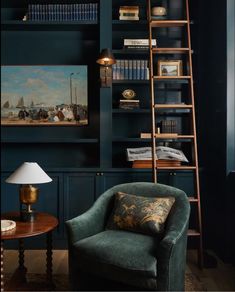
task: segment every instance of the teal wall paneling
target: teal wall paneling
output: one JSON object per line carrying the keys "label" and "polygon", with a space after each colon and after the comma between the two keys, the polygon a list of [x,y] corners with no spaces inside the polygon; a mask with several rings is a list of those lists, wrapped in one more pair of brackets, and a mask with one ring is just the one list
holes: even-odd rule
{"label": "teal wall paneling", "polygon": [[96,177],[94,173],[71,173],[67,174],[64,174],[64,207],[65,209],[64,220],[68,220],[73,218],[83,213],[89,209],[92,205],[95,199],[95,181]]}

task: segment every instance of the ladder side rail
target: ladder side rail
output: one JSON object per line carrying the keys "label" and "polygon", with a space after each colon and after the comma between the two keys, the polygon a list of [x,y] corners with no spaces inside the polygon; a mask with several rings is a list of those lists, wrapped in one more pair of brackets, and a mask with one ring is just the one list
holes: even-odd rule
{"label": "ladder side rail", "polygon": [[194,93],[193,82],[192,58],[192,56],[191,51],[192,53],[191,44],[190,21],[189,8],[189,1],[185,0],[186,4],[186,8],[187,28],[187,39],[189,51],[189,73],[191,77],[190,80],[190,90],[191,94],[192,112],[193,126],[194,144],[194,155],[196,170],[195,168],[196,182],[196,192],[198,201],[197,202],[198,221],[200,237],[199,258],[199,264],[202,268],[203,264],[203,259],[202,232],[201,211],[200,196],[199,175],[198,159],[197,146],[196,124],[195,111]]}
{"label": "ladder side rail", "polygon": [[153,62],[152,41],[152,36],[151,15],[151,0],[148,0],[148,11],[147,9],[148,19],[149,39],[149,73],[150,85],[151,105],[151,120],[152,130],[151,134],[152,148],[152,172],[153,182],[157,184],[157,175],[156,154],[156,140],[155,135],[156,131],[155,116],[155,100],[154,85]]}

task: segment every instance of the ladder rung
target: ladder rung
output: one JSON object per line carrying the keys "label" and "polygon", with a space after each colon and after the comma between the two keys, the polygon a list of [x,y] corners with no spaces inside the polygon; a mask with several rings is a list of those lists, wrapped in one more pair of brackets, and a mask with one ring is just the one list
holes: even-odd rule
{"label": "ladder rung", "polygon": [[173,167],[169,166],[170,167],[166,166],[161,166],[157,167],[157,169],[162,170],[195,170],[196,168],[196,166],[177,166],[175,167],[171,166]]}
{"label": "ladder rung", "polygon": [[150,20],[152,21],[150,23],[152,27],[170,27],[183,26],[189,22],[186,20]]}
{"label": "ladder rung", "polygon": [[192,107],[192,105],[184,104],[156,104],[153,106],[157,109],[172,109],[170,108],[175,109],[191,109]]}
{"label": "ladder rung", "polygon": [[192,229],[188,229],[188,233],[187,231],[188,236],[200,236],[200,232],[199,232],[196,230]]}
{"label": "ladder rung", "polygon": [[188,197],[190,203],[191,201],[193,203],[194,202],[198,202],[198,199],[194,197]]}
{"label": "ladder rung", "polygon": [[170,134],[166,134],[162,133],[164,134],[155,134],[155,138],[162,139],[193,139],[194,137],[194,135],[186,135]]}
{"label": "ladder rung", "polygon": [[152,77],[156,80],[165,80],[170,79],[168,80],[177,79],[189,79],[192,77],[187,75],[185,76],[154,76]]}
{"label": "ladder rung", "polygon": [[157,54],[184,54],[189,52],[191,50],[188,48],[153,48],[152,51],[152,53]]}

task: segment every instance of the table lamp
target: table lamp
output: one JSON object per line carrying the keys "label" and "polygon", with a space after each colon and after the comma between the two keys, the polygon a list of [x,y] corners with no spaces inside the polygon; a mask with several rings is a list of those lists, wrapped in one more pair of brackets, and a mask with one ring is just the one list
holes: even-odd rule
{"label": "table lamp", "polygon": [[[20,212],[21,220],[27,222],[31,222],[35,221],[36,216],[36,212],[31,207],[32,204],[36,203],[38,197],[39,189],[31,185],[34,184],[39,184],[51,182],[52,180],[42,169],[36,162],[24,162],[19,168],[15,170],[15,172],[10,175],[6,180],[7,183],[17,184],[21,185],[19,192],[20,206]],[[23,204],[27,205],[25,210]]]}
{"label": "table lamp", "polygon": [[110,68],[114,63],[115,65],[116,61],[110,49],[108,48],[102,50],[96,62],[101,65],[100,67],[100,71],[101,87],[110,87],[112,83],[112,69]]}

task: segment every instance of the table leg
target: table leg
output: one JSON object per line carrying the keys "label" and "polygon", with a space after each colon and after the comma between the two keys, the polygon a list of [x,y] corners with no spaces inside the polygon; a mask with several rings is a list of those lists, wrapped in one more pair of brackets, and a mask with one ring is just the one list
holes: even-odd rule
{"label": "table leg", "polygon": [[5,291],[4,290],[4,273],[3,275],[4,271],[3,263],[4,251],[4,242],[5,241],[1,240],[1,292]]}
{"label": "table leg", "polygon": [[52,287],[54,287],[52,279],[52,232],[48,232],[47,235],[47,245],[46,262],[46,272],[47,280],[48,284]]}
{"label": "table leg", "polygon": [[19,245],[18,249],[19,253],[18,262],[19,264],[18,269],[19,273],[22,277],[22,281],[25,282],[26,282],[26,274],[27,270],[25,266],[24,265],[24,244],[23,239],[19,239]]}

